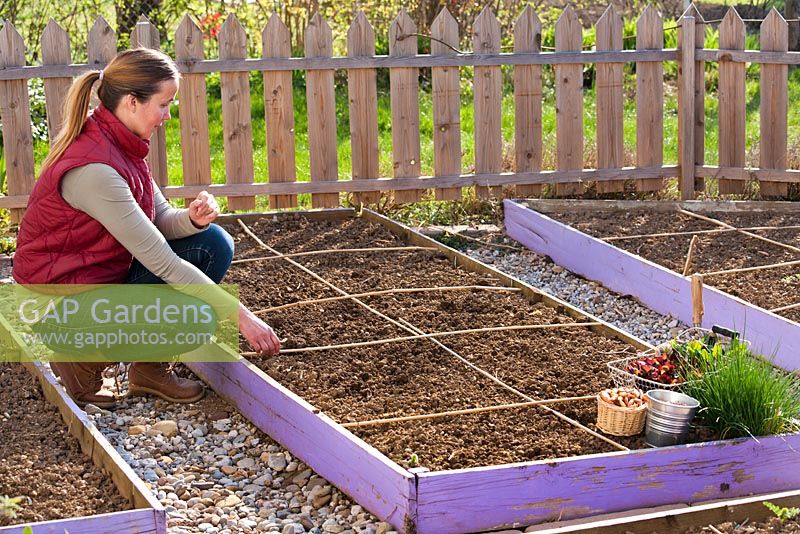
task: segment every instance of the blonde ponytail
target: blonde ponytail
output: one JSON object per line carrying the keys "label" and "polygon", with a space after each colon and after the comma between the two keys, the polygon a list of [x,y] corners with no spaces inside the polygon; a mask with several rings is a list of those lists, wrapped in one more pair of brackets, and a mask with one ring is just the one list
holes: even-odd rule
{"label": "blonde ponytail", "polygon": [[92,86],[100,77],[100,71],[91,71],[80,76],[73,83],[67,94],[64,110],[65,121],[60,131],[56,137],[49,153],[41,165],[43,170],[56,162],[75,139],[80,135],[88,115]]}
{"label": "blonde ponytail", "polygon": [[64,111],[65,123],[57,136],[49,153],[42,165],[42,171],[56,162],[81,133],[88,116],[92,86],[96,81],[101,80],[97,90],[98,98],[109,111],[115,112],[124,95],[132,95],[143,103],[160,90],[161,83],[167,80],[179,80],[180,74],[174,62],[162,52],[144,48],[136,48],[121,52],[101,71],[92,71],[82,75],[75,80],[68,92]]}

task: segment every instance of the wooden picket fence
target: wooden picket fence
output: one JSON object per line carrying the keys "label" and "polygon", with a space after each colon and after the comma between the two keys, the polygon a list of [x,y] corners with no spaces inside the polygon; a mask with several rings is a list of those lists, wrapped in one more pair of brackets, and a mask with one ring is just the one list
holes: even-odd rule
{"label": "wooden picket fence", "polygon": [[[296,207],[298,193],[311,193],[313,207],[338,207],[341,192],[353,193],[357,202],[375,202],[383,192],[392,192],[396,202],[418,202],[426,189],[434,189],[437,199],[459,199],[464,187],[475,186],[480,198],[496,194],[500,186],[514,185],[518,196],[539,196],[544,184],[555,184],[555,195],[581,195],[588,182],[596,182],[598,193],[620,192],[630,180],[640,192],[663,189],[666,179],[678,177],[682,198],[692,198],[708,177],[719,178],[721,193],[741,193],[747,180],[758,180],[764,197],[785,196],[790,182],[800,182],[800,171],[787,169],[788,64],[800,64],[800,53],[788,52],[787,22],[774,9],[761,25],[761,51],[744,51],[745,26],[732,7],[720,25],[720,49],[704,49],[704,21],[693,5],[679,19],[678,49],[664,49],[663,20],[655,9],[648,6],[637,21],[636,50],[623,50],[622,18],[610,6],[597,23],[595,50],[582,50],[582,30],[575,12],[567,6],[555,26],[555,52],[541,52],[541,22],[528,6],[514,24],[514,53],[501,53],[500,25],[489,7],[474,21],[472,53],[456,53],[460,40],[456,20],[444,9],[432,24],[431,54],[418,55],[415,23],[403,10],[389,27],[389,56],[375,56],[375,34],[364,12],[357,15],[347,33],[347,57],[332,57],[332,31],[324,19],[315,14],[305,32],[305,57],[291,57],[288,29],[276,14],[264,28],[262,58],[246,58],[246,32],[234,16],[228,17],[219,34],[219,60],[204,60],[203,33],[187,14],[176,31],[176,61],[182,73],[179,103],[184,186],[168,186],[164,128],[154,134],[148,161],[167,198],[192,197],[203,188],[229,199],[229,210],[254,209],[256,195],[269,195],[270,208]],[[17,218],[35,181],[27,79],[44,78],[50,139],[60,129],[62,104],[73,76],[105,65],[117,51],[115,31],[100,17],[88,36],[88,64],[70,64],[70,41],[63,29],[51,20],[42,37],[42,66],[25,66],[23,39],[9,22],[0,30],[0,105],[9,195],[0,198],[0,208],[12,208]],[[205,74],[220,71],[227,183],[211,185],[208,120]],[[759,168],[745,168],[745,62],[761,63],[761,136]],[[296,182],[292,73],[295,69],[306,72],[311,182]],[[252,70],[263,72],[269,181],[256,183],[254,173],[249,75]],[[664,62],[679,62],[679,165],[663,165],[664,121]],[[719,64],[719,166],[704,166],[704,61]],[[347,69],[353,180],[339,180],[333,71]],[[393,177],[379,176],[376,70],[389,68],[392,127]],[[475,172],[462,172],[459,67],[474,66]],[[584,169],[582,65],[597,63],[597,169]],[[420,68],[432,67],[434,176],[421,176],[418,73]],[[542,170],[542,65],[554,65],[557,133],[555,170]],[[501,99],[501,65],[513,65],[515,112],[515,172],[502,172]],[[623,167],[623,63],[636,62],[636,166]],[[141,21],[132,34],[132,45],[159,48],[159,34],[149,22]]]}

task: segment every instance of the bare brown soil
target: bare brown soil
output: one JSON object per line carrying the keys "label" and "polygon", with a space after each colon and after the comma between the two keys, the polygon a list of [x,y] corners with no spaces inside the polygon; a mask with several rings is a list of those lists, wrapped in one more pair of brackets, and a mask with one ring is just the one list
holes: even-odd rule
{"label": "bare brown soil", "polygon": [[[424,340],[325,351],[284,354],[272,359],[251,359],[271,376],[338,421],[347,422],[431,413],[520,402],[530,398],[558,398],[594,394],[612,384],[604,363],[634,352],[634,348],[583,327],[561,329],[479,333],[440,338],[442,344],[518,391],[512,392],[475,371],[434,341]],[[319,303],[270,312],[264,317],[285,340],[284,348],[320,346],[411,335],[401,324],[427,333],[485,327],[576,322],[563,311],[529,301],[520,294],[473,290],[364,297],[364,302],[395,321],[395,325],[351,301]],[[537,407],[358,428],[353,432],[397,462],[408,467],[413,454],[419,458],[420,464],[433,470],[453,469],[614,451],[614,447]],[[434,251],[390,251],[379,253],[345,253],[296,258],[298,262],[350,294],[390,288],[462,285],[499,285],[497,278],[456,268],[444,255]],[[324,223],[297,217],[286,221],[264,220],[249,226],[265,243],[282,253],[345,248],[403,246],[404,242],[380,226],[358,219]],[[249,307],[259,308],[332,295],[331,289],[282,259],[234,265],[225,281],[240,284],[242,297]],[[562,403],[553,407],[594,430],[596,416],[596,400]],[[237,242],[237,258],[268,255],[237,227],[228,227]],[[612,439],[631,448],[645,447],[643,436]]]}
{"label": "bare brown soil", "polygon": [[130,509],[130,505],[119,493],[111,480],[82,453],[78,440],[69,434],[56,408],[46,401],[38,383],[21,365],[0,364],[0,495],[23,498],[14,520],[0,514],[0,526],[93,515]]}
{"label": "bare brown soil", "polygon": [[796,534],[800,533],[800,522],[792,520],[788,521],[782,521],[776,517],[774,517],[762,522],[745,522],[738,524],[731,522],[722,523],[714,526],[715,531],[709,526],[692,528],[686,531],[686,534],[715,534],[720,532],[724,534]]}
{"label": "bare brown soil", "polygon": [[[716,229],[717,225],[678,213],[659,213],[646,210],[631,210],[615,212],[571,212],[547,214],[595,237],[604,237]],[[695,246],[691,272],[703,273],[765,265],[800,260],[800,253],[735,232],[699,236]],[[800,302],[800,265],[787,267],[706,277],[705,283],[766,309],[772,309]],[[682,273],[692,235],[644,238],[611,242],[616,246],[677,272]],[[766,226],[789,226],[800,225],[800,215],[757,213],[733,213],[720,212],[703,214],[739,228]],[[800,230],[761,230],[751,232],[782,243],[800,247]],[[793,321],[800,322],[800,308],[776,313]]]}

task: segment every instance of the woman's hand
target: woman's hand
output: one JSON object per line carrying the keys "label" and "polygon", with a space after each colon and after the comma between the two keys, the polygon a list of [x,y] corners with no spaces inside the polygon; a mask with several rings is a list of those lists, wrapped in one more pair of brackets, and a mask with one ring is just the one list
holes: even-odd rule
{"label": "woman's hand", "polygon": [[273,356],[278,354],[280,350],[280,341],[271,327],[240,303],[239,308],[239,327],[242,334],[254,350],[259,354],[263,356]]}
{"label": "woman's hand", "polygon": [[205,191],[201,191],[193,201],[189,205],[188,210],[189,216],[194,225],[200,228],[206,226],[214,221],[220,213],[218,205],[213,195]]}

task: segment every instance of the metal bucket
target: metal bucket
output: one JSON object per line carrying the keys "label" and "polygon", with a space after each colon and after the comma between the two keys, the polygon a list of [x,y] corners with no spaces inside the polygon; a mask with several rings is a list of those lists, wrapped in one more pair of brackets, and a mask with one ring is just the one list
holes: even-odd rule
{"label": "metal bucket", "polygon": [[699,407],[699,401],[689,396],[678,392],[658,389],[648,391],[645,395],[648,406],[648,410],[646,426],[646,441],[649,445],[658,447],[682,444],[688,435],[689,425]]}

